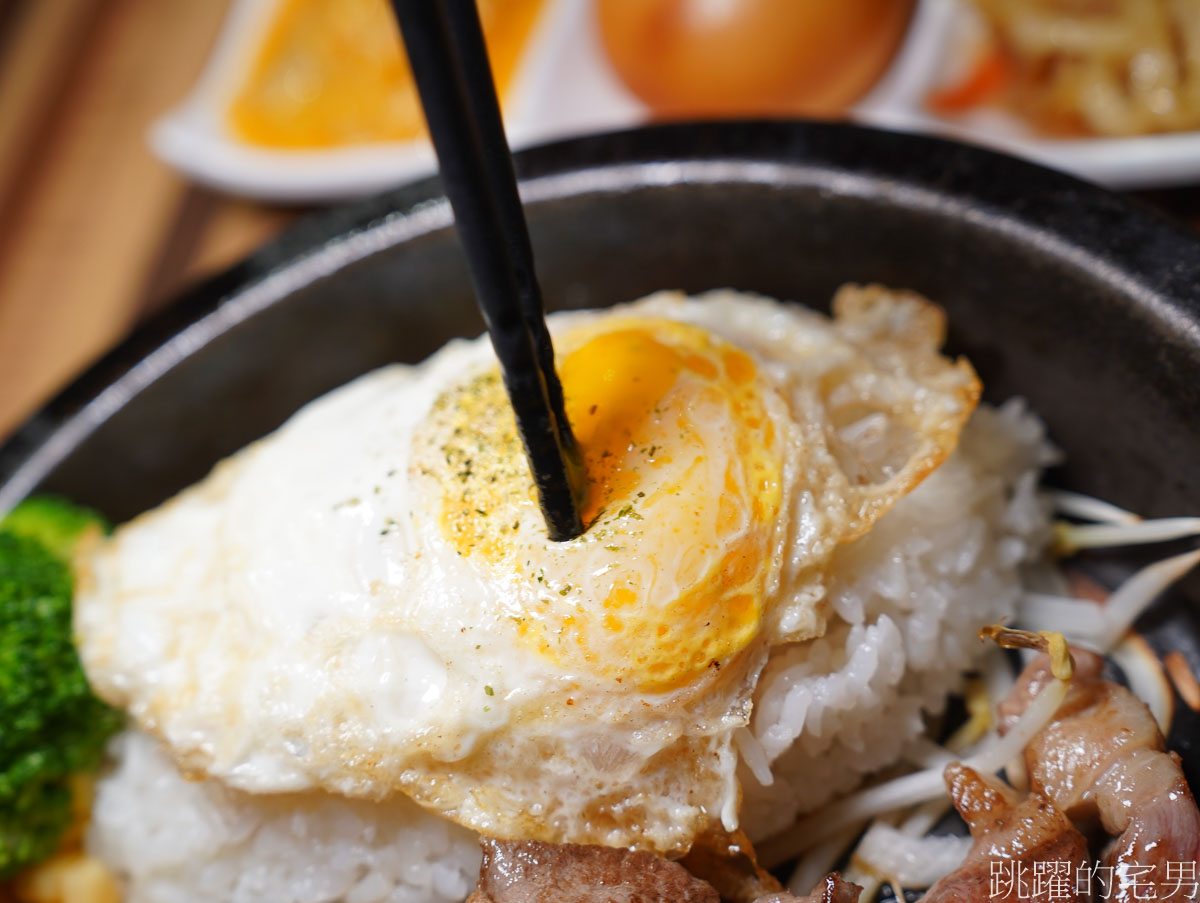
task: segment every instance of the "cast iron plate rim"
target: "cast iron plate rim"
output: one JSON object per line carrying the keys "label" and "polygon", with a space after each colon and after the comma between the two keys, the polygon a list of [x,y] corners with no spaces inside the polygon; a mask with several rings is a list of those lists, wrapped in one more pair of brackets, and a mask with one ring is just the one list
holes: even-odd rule
{"label": "cast iron plate rim", "polygon": [[[1085,181],[986,149],[944,139],[889,132],[849,124],[770,120],[660,125],[570,139],[525,150],[514,156],[525,202],[531,206],[567,197],[628,191],[654,185],[745,182],[811,186],[835,194],[880,197],[985,226],[1019,242],[1050,248],[1054,256],[1094,269],[1155,316],[1165,340],[1191,345],[1200,355],[1200,241],[1185,227],[1152,210]],[[147,321],[28,419],[0,448],[0,513],[24,497],[82,440],[161,374],[231,326],[288,296],[291,290],[334,274],[340,267],[401,241],[449,227],[453,222],[437,176],[411,183],[379,196],[321,212],[300,221],[241,262],[189,290],[163,312]]]}

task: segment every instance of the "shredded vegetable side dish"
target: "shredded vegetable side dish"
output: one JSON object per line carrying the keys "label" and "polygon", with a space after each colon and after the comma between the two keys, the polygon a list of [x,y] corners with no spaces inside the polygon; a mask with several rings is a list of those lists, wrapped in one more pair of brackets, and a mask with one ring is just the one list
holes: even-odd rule
{"label": "shredded vegetable side dish", "polygon": [[943,88],[930,97],[930,104],[938,112],[955,113],[989,105],[1002,107],[1029,119],[1039,130],[1052,135],[1089,135],[1122,136],[1200,129],[1200,3],[1195,0],[969,0],[986,22],[987,38],[974,63],[958,83]]}

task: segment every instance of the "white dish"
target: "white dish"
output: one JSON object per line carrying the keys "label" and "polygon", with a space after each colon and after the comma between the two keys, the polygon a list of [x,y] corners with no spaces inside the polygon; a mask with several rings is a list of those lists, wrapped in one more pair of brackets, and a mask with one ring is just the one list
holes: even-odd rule
{"label": "white dish", "polygon": [[[278,0],[235,0],[216,47],[191,96],[153,125],[149,141],[162,160],[199,182],[236,194],[282,202],[322,201],[367,195],[434,171],[435,159],[427,142],[382,143],[328,150],[282,151],[252,146],[238,139],[226,126],[225,113],[233,92],[251,60]],[[1117,188],[1160,186],[1200,180],[1200,132],[1122,138],[1051,140],[1033,135],[1019,120],[996,113],[982,113],[956,123],[925,111],[923,100],[961,50],[961,31],[966,15],[958,0],[921,0],[905,44],[881,82],[849,112],[856,121],[891,129],[934,133],[993,147]],[[512,86],[506,113],[510,143],[517,148],[559,138],[638,125],[650,120],[650,111],[625,89],[607,63],[593,20],[592,0],[547,0]]]}

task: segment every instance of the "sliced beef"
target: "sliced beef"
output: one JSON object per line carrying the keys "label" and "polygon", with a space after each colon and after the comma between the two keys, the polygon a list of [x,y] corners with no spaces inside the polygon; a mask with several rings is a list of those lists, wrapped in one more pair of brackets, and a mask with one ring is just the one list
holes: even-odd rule
{"label": "sliced beef", "polygon": [[711,885],[693,876],[681,865],[648,852],[635,852],[598,846],[502,841],[484,838],[483,857],[478,887],[467,903],[719,903],[719,896]]}
{"label": "sliced beef", "polygon": [[[1115,837],[1104,853],[1104,875],[1116,875],[1117,879],[1098,889],[1110,899],[1122,903],[1181,896],[1179,875],[1195,875],[1200,868],[1200,815],[1176,754],[1167,750],[1158,726],[1147,707],[1127,689],[1101,677],[1102,660],[1092,653],[1072,648],[1076,666],[1071,688],[1051,723],[1026,746],[1025,761],[1032,788],[1075,819],[1099,816],[1103,828]],[[1049,657],[1040,654],[1028,664],[1010,695],[1000,706],[1001,730],[1010,726],[1051,678]]]}
{"label": "sliced beef", "polygon": [[836,873],[831,873],[825,877],[811,893],[806,896],[796,896],[786,892],[773,894],[759,898],[755,903],[858,903],[862,888],[855,884],[845,881]]}
{"label": "sliced beef", "polygon": [[1088,862],[1086,842],[1067,817],[1043,796],[1034,792],[1022,799],[1012,789],[965,766],[951,764],[944,775],[953,803],[970,828],[973,844],[961,866],[928,889],[922,903],[1070,903],[1087,898],[1076,891],[1077,870]]}
{"label": "sliced beef", "polygon": [[[483,857],[478,886],[466,903],[721,903],[722,898],[710,883],[690,873],[683,865],[650,853],[595,846],[493,840],[482,839]],[[856,903],[861,889],[834,874],[827,877],[809,896],[799,897],[778,891],[779,884],[753,864],[753,851],[738,849],[744,860],[734,857],[732,871],[723,868],[710,845],[707,865],[727,880],[737,903]]]}

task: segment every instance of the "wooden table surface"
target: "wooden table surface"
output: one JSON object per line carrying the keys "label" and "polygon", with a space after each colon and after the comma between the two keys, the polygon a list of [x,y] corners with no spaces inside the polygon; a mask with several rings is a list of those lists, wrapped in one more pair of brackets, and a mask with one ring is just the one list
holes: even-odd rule
{"label": "wooden table surface", "polygon": [[[298,212],[222,196],[190,184],[152,156],[145,141],[149,124],[185,96],[204,63],[225,12],[228,0],[0,0],[0,439],[145,317],[185,286],[230,264],[292,221]],[[1156,192],[1145,197],[1200,227],[1200,188]]]}
{"label": "wooden table surface", "polygon": [[221,196],[190,184],[151,155],[145,138],[151,122],[183,98],[198,75],[224,16],[228,0],[8,0],[0,0],[0,438],[123,336],[138,321],[186,285],[233,262],[291,221],[297,212]]}

